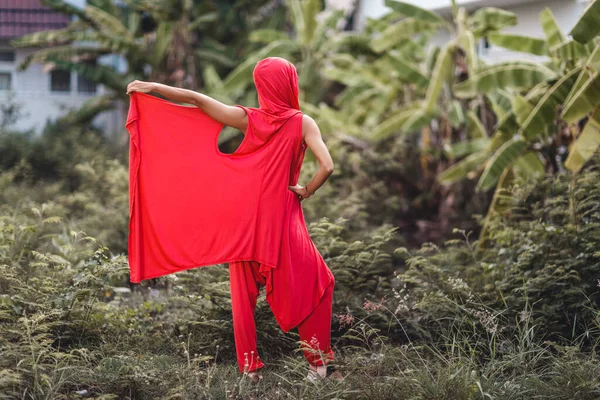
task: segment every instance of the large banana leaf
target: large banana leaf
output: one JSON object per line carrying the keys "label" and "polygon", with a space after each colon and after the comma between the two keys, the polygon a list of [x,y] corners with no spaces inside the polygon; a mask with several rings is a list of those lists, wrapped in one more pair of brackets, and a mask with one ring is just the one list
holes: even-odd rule
{"label": "large banana leaf", "polygon": [[318,13],[322,10],[322,0],[303,0],[303,8],[302,10],[304,22],[304,29],[302,33],[302,42],[304,46],[309,46],[313,41],[313,40],[317,26],[317,21],[316,17]]}
{"label": "large banana leaf", "polygon": [[518,182],[526,182],[533,179],[537,180],[543,177],[545,173],[545,168],[537,152],[531,151],[527,151],[524,155],[517,159],[513,165],[512,169]]}
{"label": "large banana leaf", "polygon": [[73,41],[77,38],[74,36],[78,30],[86,28],[88,25],[83,21],[73,21],[67,28],[36,32],[22,36],[10,42],[13,47],[45,47],[68,43]]}
{"label": "large banana leaf", "polygon": [[476,36],[484,36],[492,31],[496,31],[508,26],[513,26],[517,24],[517,17],[514,13],[494,7],[486,7],[478,10],[472,15],[469,21],[470,27],[473,32]]}
{"label": "large banana leaf", "polygon": [[382,32],[379,36],[372,40],[371,45],[372,50],[378,53],[381,53],[396,46],[404,41],[411,38],[411,36],[425,32],[434,30],[438,25],[411,18],[406,18],[393,25],[390,26]]}
{"label": "large banana leaf", "polygon": [[549,50],[546,41],[542,39],[534,38],[520,35],[497,33],[499,32],[493,32],[488,35],[489,43],[518,52],[527,53],[541,56],[543,55],[547,55]]}
{"label": "large banana leaf", "polygon": [[577,41],[581,43],[587,43],[600,33],[600,1],[593,0],[586,9],[584,13],[573,29],[571,30],[570,35]]}
{"label": "large banana leaf", "polygon": [[567,168],[575,173],[579,172],[586,162],[593,156],[600,146],[600,108],[598,108],[590,118],[583,131],[572,145],[570,149],[569,155],[565,163]]}
{"label": "large banana leaf", "polygon": [[596,72],[583,83],[576,93],[569,96],[570,97],[569,102],[565,104],[562,115],[562,117],[567,123],[572,124],[577,122],[583,118],[600,104],[600,73]]}
{"label": "large banana leaf", "polygon": [[[314,45],[313,48],[317,50],[322,50],[322,47],[329,41],[333,40],[335,38],[330,38],[330,32],[334,30],[337,26],[339,21],[344,18],[344,10],[335,10],[323,21],[319,23],[317,27],[315,32],[313,41]],[[339,36],[339,32],[336,31],[335,34]]]}
{"label": "large banana leaf", "polygon": [[434,69],[438,58],[441,51],[439,46],[433,45],[431,45],[427,52],[425,60],[425,65],[427,69],[428,73],[429,76]]}
{"label": "large banana leaf", "polygon": [[490,139],[488,138],[473,139],[475,140],[464,141],[453,144],[448,144],[444,146],[444,150],[448,157],[452,159],[460,158],[486,149],[489,145]]}
{"label": "large banana leaf", "polygon": [[436,107],[437,101],[443,89],[445,83],[449,81],[453,71],[453,62],[454,44],[450,43],[442,49],[437,59],[426,95],[425,102],[425,109],[431,111]]}
{"label": "large banana leaf", "polygon": [[204,81],[204,85],[208,93],[213,97],[227,104],[233,104],[235,103],[232,98],[228,95],[224,85],[216,70],[214,66],[209,64],[204,68],[203,75]]}
{"label": "large banana leaf", "polygon": [[562,61],[567,60],[578,60],[582,58],[587,58],[594,49],[594,43],[582,44],[573,40],[568,40],[552,48],[551,51],[554,57]]}
{"label": "large banana leaf", "polygon": [[399,1],[393,0],[386,0],[385,5],[395,11],[407,17],[408,17],[423,21],[436,24],[445,24],[446,22],[442,17],[435,13],[430,11],[411,4]]}
{"label": "large banana leaf", "polygon": [[84,21],[94,25],[94,21],[87,15],[85,11],[78,7],[64,0],[41,0],[40,2],[44,5],[48,7],[64,14],[77,16],[81,21]]}
{"label": "large banana leaf", "polygon": [[[489,94],[488,96],[496,99],[497,106],[493,110],[501,109],[502,113],[498,114],[499,118],[494,130],[496,132],[491,136],[494,138],[498,132],[510,133],[511,136],[517,132],[520,128],[515,112],[514,99],[514,95],[504,90],[500,90]],[[522,123],[532,110],[532,104],[536,104],[544,95],[548,88],[547,83],[543,82],[533,88],[524,96],[529,104],[527,108],[518,108]],[[500,142],[496,139],[492,139],[492,150],[495,151],[499,146],[503,144],[505,140]]]}
{"label": "large banana leaf", "polygon": [[283,40],[288,38],[287,34],[281,31],[273,29],[259,29],[251,32],[249,36],[249,40],[253,42],[262,43],[270,43],[279,40]]}
{"label": "large banana leaf", "polygon": [[414,65],[410,61],[405,59],[401,54],[395,51],[391,51],[388,53],[390,62],[394,66],[396,71],[399,75],[402,81],[406,83],[413,83],[418,86],[422,88],[427,88],[430,82],[428,78],[419,70],[418,66]]}
{"label": "large banana leaf", "polygon": [[74,59],[95,59],[100,56],[111,53],[105,49],[96,47],[63,45],[59,46],[51,47],[39,50],[27,56],[17,67],[18,71],[22,71],[28,68],[31,63],[36,62],[46,62],[52,59],[58,59],[66,61]]}
{"label": "large banana leaf", "polygon": [[583,86],[587,84],[589,80],[593,78],[593,74],[590,70],[595,70],[597,73],[600,69],[600,42],[593,50],[586,62],[582,65],[582,69],[577,80],[574,85],[568,97],[564,100],[564,104],[566,105],[570,104],[574,96],[581,90]]}
{"label": "large banana leaf", "polygon": [[511,102],[513,113],[519,126],[522,126],[526,120],[533,110],[534,106],[523,96],[517,94],[511,98]]}
{"label": "large banana leaf", "polygon": [[412,114],[408,120],[404,124],[402,128],[403,132],[413,132],[418,130],[424,127],[430,123],[433,119],[437,118],[440,114],[439,109],[435,108],[430,110],[429,109],[421,108]]}
{"label": "large banana leaf", "polygon": [[376,126],[372,133],[372,137],[377,140],[381,140],[401,131],[405,123],[417,112],[421,109],[421,105],[419,104],[414,106],[403,109],[397,112],[389,118],[380,123],[378,126]]}
{"label": "large banana leaf", "polygon": [[521,62],[522,63],[498,64],[481,71],[467,80],[454,86],[454,94],[460,98],[470,98],[480,94],[486,94],[501,89],[509,87],[522,89],[534,86],[542,82],[556,78],[556,73],[548,68],[538,64]]}
{"label": "large banana leaf", "polygon": [[317,24],[316,20],[316,16],[321,9],[322,4],[320,0],[305,0],[301,2],[300,0],[289,0],[287,3],[288,9],[291,15],[297,33],[300,40],[299,41],[302,46],[309,47],[314,36]]}
{"label": "large banana leaf", "polygon": [[486,96],[491,104],[492,108],[498,119],[502,119],[506,114],[511,112],[511,100],[512,96],[507,92],[503,90],[499,90],[494,92],[488,93]]}
{"label": "large banana leaf", "polygon": [[483,172],[477,185],[477,190],[484,191],[489,189],[495,186],[505,169],[511,166],[525,151],[528,145],[526,141],[521,136],[517,136],[503,144],[492,156]]}
{"label": "large banana leaf", "polygon": [[446,185],[457,182],[469,177],[471,173],[479,169],[489,157],[489,153],[485,150],[481,150],[468,156],[464,159],[453,165],[437,176],[439,181],[439,182]]}
{"label": "large banana leaf", "polygon": [[114,109],[115,105],[114,101],[116,96],[112,93],[93,97],[78,106],[78,108],[71,110],[66,114],[62,116],[58,119],[58,122],[67,126],[88,124],[92,122],[97,115],[108,110]]}
{"label": "large banana leaf", "polygon": [[467,122],[468,120],[467,126],[468,136],[473,139],[481,139],[483,138],[488,139],[488,136],[486,130],[481,121],[473,111],[469,111],[467,114]]}
{"label": "large banana leaf", "polygon": [[229,74],[224,81],[225,88],[229,91],[237,91],[243,89],[247,86],[252,83],[252,75],[256,62],[264,58],[272,56],[280,56],[285,57],[293,53],[298,50],[298,42],[293,40],[283,40],[274,42],[264,47],[260,50],[248,56],[246,60]]}
{"label": "large banana leaf", "polygon": [[465,122],[466,118],[464,110],[461,104],[458,100],[453,100],[450,104],[450,109],[448,112],[448,119],[450,120],[452,127],[457,128]]}
{"label": "large banana leaf", "polygon": [[566,40],[552,12],[549,8],[545,8],[541,14],[540,19],[541,19],[542,27],[546,36],[548,45],[551,47],[554,47],[560,44]]}
{"label": "large banana leaf", "polygon": [[477,54],[476,42],[475,38],[473,34],[470,30],[465,30],[459,34],[457,38],[457,44],[463,49],[467,56],[467,61],[469,70],[469,74],[474,74],[478,72],[479,66],[479,60]]}
{"label": "large banana leaf", "polygon": [[85,6],[84,11],[91,21],[92,20],[102,33],[110,37],[127,43],[131,45],[135,45],[135,37],[123,24],[118,18],[99,8],[89,4]]}
{"label": "large banana leaf", "polygon": [[570,71],[565,75],[550,88],[529,114],[525,120],[521,125],[521,133],[526,139],[530,140],[546,130],[550,125],[554,124],[557,118],[557,109],[564,101],[569,94],[581,70],[579,67]]}

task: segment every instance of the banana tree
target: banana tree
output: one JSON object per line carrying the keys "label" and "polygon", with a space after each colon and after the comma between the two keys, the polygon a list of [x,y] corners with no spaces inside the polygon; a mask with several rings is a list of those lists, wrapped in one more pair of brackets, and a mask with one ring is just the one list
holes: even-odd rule
{"label": "banana tree", "polygon": [[[520,68],[518,74],[512,63],[496,65],[482,70],[463,82],[453,86],[454,95],[461,99],[470,100],[484,96],[491,105],[499,119],[486,147],[476,150],[440,175],[440,180],[445,183],[451,183],[483,170],[479,178],[478,190],[487,190],[495,187],[496,195],[488,213],[488,218],[503,210],[498,201],[499,194],[512,184],[531,179],[540,179],[547,171],[556,172],[565,167],[574,172],[579,171],[600,146],[600,113],[598,109],[600,105],[600,38],[597,31],[594,37],[584,27],[589,26],[599,16],[597,2],[593,2],[570,33],[574,39],[568,39],[560,30],[550,10],[546,9],[541,15],[541,22],[546,38],[542,39],[496,33],[488,36],[493,44],[515,51],[548,57],[545,65],[533,64],[526,69]],[[561,154],[567,150],[568,155],[566,162],[562,162]],[[508,91],[502,90],[508,86],[513,88]],[[481,238],[485,239],[485,230]]]}
{"label": "banana tree", "polygon": [[292,29],[288,32],[268,28],[255,30],[249,36],[249,41],[264,46],[248,56],[245,61],[223,79],[222,84],[224,89],[229,93],[240,93],[247,92],[252,86],[252,73],[254,66],[258,60],[271,56],[281,56],[289,59],[299,68],[299,84],[303,101],[310,104],[315,104],[323,98],[328,89],[327,82],[320,72],[327,64],[329,57],[337,52],[338,48],[344,44],[348,36],[342,33],[341,25],[346,20],[343,11],[337,10],[322,18],[321,12],[323,12],[321,0],[291,0],[285,3]]}

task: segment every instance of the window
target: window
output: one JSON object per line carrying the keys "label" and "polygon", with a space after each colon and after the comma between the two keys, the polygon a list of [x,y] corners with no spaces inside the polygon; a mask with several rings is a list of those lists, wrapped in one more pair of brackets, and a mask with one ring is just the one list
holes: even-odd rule
{"label": "window", "polygon": [[12,86],[12,76],[10,72],[0,72],[0,91],[4,91],[11,90]]}
{"label": "window", "polygon": [[51,91],[56,92],[69,92],[71,89],[71,72],[67,70],[56,69],[51,71],[50,75],[51,85]]}
{"label": "window", "polygon": [[481,56],[486,56],[488,53],[490,49],[491,45],[487,37],[482,37],[477,47],[478,53]]}
{"label": "window", "polygon": [[[77,78],[77,91],[80,93],[96,93],[97,86],[95,82],[90,80],[86,77],[80,73],[78,73]],[[87,63],[92,67],[89,68],[93,68],[96,64],[95,60]]]}
{"label": "window", "polygon": [[15,60],[15,52],[11,50],[0,50],[0,62],[14,62]]}

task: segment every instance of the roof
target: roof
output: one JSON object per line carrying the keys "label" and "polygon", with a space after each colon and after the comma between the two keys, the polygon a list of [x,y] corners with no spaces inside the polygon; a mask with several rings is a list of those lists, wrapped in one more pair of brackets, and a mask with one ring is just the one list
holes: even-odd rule
{"label": "roof", "polygon": [[0,0],[0,39],[9,39],[18,37],[27,34],[47,30],[64,28],[70,23],[70,16],[60,13],[42,5],[40,0]]}

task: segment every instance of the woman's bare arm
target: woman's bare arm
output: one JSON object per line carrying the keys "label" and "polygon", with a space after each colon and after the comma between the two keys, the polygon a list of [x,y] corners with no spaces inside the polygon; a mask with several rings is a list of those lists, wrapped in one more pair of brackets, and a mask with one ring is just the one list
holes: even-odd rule
{"label": "woman's bare arm", "polygon": [[244,110],[238,107],[227,105],[208,96],[192,90],[174,87],[154,82],[145,82],[136,80],[130,83],[127,88],[127,94],[137,91],[145,93],[155,92],[171,100],[195,105],[212,118],[225,125],[233,127],[245,133],[247,128],[247,116]]}
{"label": "woman's bare arm", "polygon": [[303,129],[304,140],[317,159],[319,165],[319,169],[311,180],[303,187],[299,185],[288,187],[293,191],[304,199],[311,196],[309,193],[313,193],[322,186],[332,173],[334,169],[334,163],[328,149],[323,141],[319,127],[311,117],[304,115],[302,123]]}

